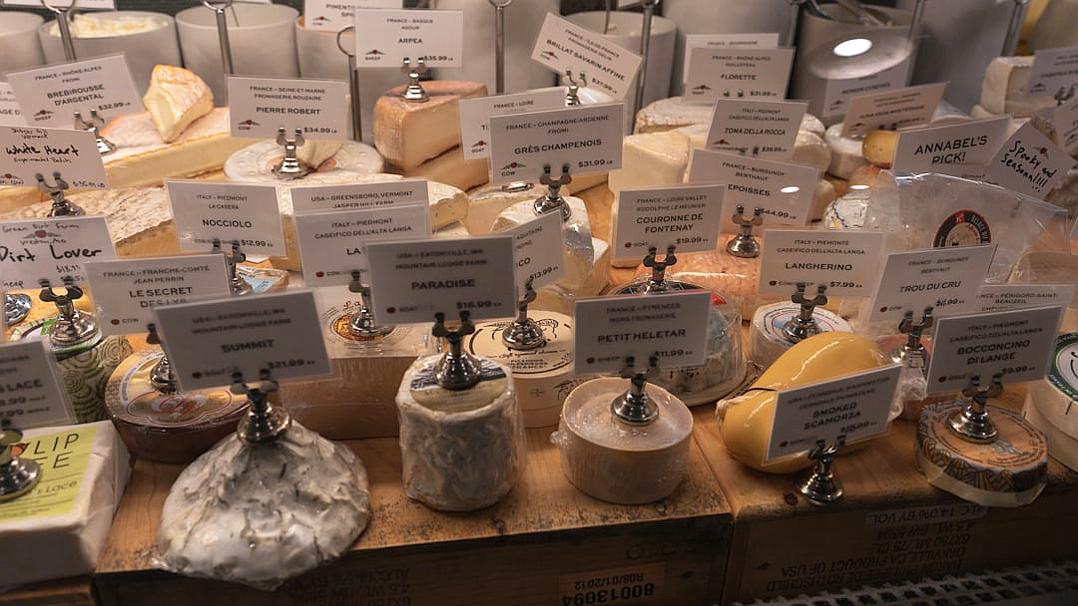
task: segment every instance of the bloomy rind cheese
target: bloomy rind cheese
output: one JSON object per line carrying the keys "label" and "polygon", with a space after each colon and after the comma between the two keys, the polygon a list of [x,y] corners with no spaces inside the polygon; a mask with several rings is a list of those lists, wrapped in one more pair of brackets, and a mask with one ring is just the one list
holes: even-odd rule
{"label": "bloomy rind cheese", "polygon": [[668,131],[676,128],[695,124],[710,125],[714,112],[714,104],[688,101],[682,95],[654,101],[636,113],[634,132],[640,134]]}
{"label": "bloomy rind cheese", "polygon": [[1026,90],[1032,70],[1033,56],[1001,56],[993,59],[986,69],[981,91],[980,106],[992,114],[1010,114],[1016,117],[1029,117],[1041,109],[1055,106],[1054,91],[1044,91],[1032,96]]}
{"label": "bloomy rind cheese", "polygon": [[[502,211],[518,203],[528,201],[533,202],[548,192],[548,188],[535,182],[527,182],[528,187],[520,190],[503,190],[501,185],[489,185],[470,192],[470,203],[465,223],[471,235],[480,235],[489,233],[494,222]],[[607,173],[587,173],[580,175],[573,175],[572,180],[567,186],[562,188],[562,193],[574,194],[601,184],[607,180]]]}
{"label": "bloomy rind cheese", "polygon": [[143,102],[158,132],[166,143],[174,140],[196,120],[213,110],[213,93],[201,78],[189,70],[180,67],[164,65],[156,65],[152,71],[149,86],[143,98]]}
{"label": "bloomy rind cheese", "polygon": [[[224,164],[224,172],[230,180],[241,182],[264,183],[275,183],[285,186],[298,186],[304,184],[310,175],[298,179],[288,180],[277,177],[272,171],[273,167],[281,161],[284,156],[284,148],[270,140],[263,140],[248,146],[232,154]],[[321,162],[313,174],[325,174],[337,171],[346,171],[353,174],[371,174],[383,172],[384,164],[382,158],[373,147],[359,142],[347,141],[342,144],[331,158]]]}
{"label": "bloomy rind cheese", "polygon": [[862,140],[842,136],[842,123],[837,123],[828,128],[825,134],[825,140],[832,152],[831,162],[827,172],[836,177],[848,180],[855,170],[867,163],[862,151]]}
{"label": "bloomy rind cheese", "polygon": [[459,118],[459,99],[487,96],[487,88],[481,83],[462,81],[436,81],[422,83],[430,99],[422,104],[408,101],[400,97],[406,86],[395,87],[379,98],[374,106],[373,127],[375,146],[387,161],[402,171],[412,171],[423,163],[460,145]]}
{"label": "bloomy rind cheese", "polygon": [[1050,367],[1046,378],[1031,383],[1023,412],[1026,419],[1046,434],[1049,446],[1049,455],[1073,469],[1078,471],[1078,333],[1073,332],[1060,335],[1056,340],[1050,360]]}

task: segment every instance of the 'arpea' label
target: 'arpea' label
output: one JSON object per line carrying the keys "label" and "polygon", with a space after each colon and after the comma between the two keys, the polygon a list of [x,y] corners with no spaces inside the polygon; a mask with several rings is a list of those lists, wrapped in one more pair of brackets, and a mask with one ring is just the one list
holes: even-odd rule
{"label": "'arpea' label", "polygon": [[689,64],[685,90],[685,98],[696,101],[726,99],[780,100],[785,98],[794,52],[792,48],[761,49],[745,49],[697,47],[689,51]]}
{"label": "'arpea' label", "polygon": [[873,303],[870,321],[875,322],[883,321],[896,322],[902,319],[904,312],[908,310],[919,313],[926,307],[933,307],[937,316],[943,313],[965,313],[976,308],[977,295],[987,273],[996,248],[995,244],[980,245],[894,253],[888,255],[881,279]]}
{"label": "'arpea' label", "polygon": [[1075,159],[1059,147],[1029,122],[1017,130],[1003,145],[988,165],[985,176],[985,180],[1014,191],[1042,199],[1063,180],[1068,170],[1075,164]]}
{"label": "'arpea' label", "polygon": [[695,185],[636,188],[627,188],[618,193],[612,244],[615,248],[617,257],[644,257],[652,245],[662,254],[670,246],[675,246],[678,253],[710,251],[716,249],[725,190],[722,184]]}
{"label": "'arpea' label", "polygon": [[97,149],[95,136],[90,132],[55,128],[21,127],[0,127],[0,139],[3,143],[3,149],[0,155],[0,185],[37,187],[36,175],[41,175],[49,186],[59,186],[55,173],[71,188],[84,189],[106,189],[108,185],[102,158]]}
{"label": "'arpea' label", "polygon": [[167,187],[182,251],[204,251],[211,248],[214,240],[219,240],[226,250],[232,242],[238,242],[243,253],[275,256],[286,254],[275,185],[232,183],[218,183],[190,180],[168,180]]}
{"label": "'arpea' label", "polygon": [[29,125],[72,128],[75,113],[79,112],[83,119],[89,119],[91,110],[96,111],[101,118],[107,121],[117,116],[143,110],[142,101],[123,54],[117,54],[76,62],[59,64],[23,71],[7,73],[7,78]]}
{"label": "'arpea' label", "polygon": [[355,57],[359,68],[374,67],[401,68],[405,59],[410,59],[414,65],[421,58],[428,67],[462,67],[464,24],[463,12],[454,10],[413,10],[355,9]]}
{"label": "'arpea' label", "polygon": [[60,425],[74,422],[75,416],[57,375],[52,355],[42,339],[18,341],[0,345],[0,419],[10,418],[14,427],[25,430],[29,428]]}
{"label": "'arpea' label", "polygon": [[625,98],[642,62],[642,58],[598,33],[575,24],[552,13],[548,13],[536,39],[531,58],[562,76],[568,71],[576,78],[585,77],[587,86],[603,92],[618,100]]}
{"label": "'arpea' label", "polygon": [[810,291],[821,284],[827,287],[827,295],[869,297],[876,284],[883,256],[885,235],[882,231],[857,231],[768,229],[763,239],[761,255],[759,290],[761,294],[788,294],[794,291],[797,283],[806,282]]}
{"label": "'arpea' label", "polygon": [[900,132],[893,164],[894,172],[912,173],[933,172],[958,176],[982,172],[1004,141],[1010,119],[1005,116],[944,126],[919,128]]}
{"label": "'arpea' label", "polygon": [[290,140],[298,129],[306,139],[321,139],[340,140],[348,138],[346,109],[347,83],[333,80],[294,79],[228,76],[228,91],[231,136],[253,138],[275,138],[281,126]]}
{"label": "'arpea' label", "polygon": [[64,277],[71,276],[77,284],[86,281],[84,262],[91,260],[111,259],[117,257],[105,218],[101,216],[81,216],[0,222],[0,271],[5,289],[36,289],[40,279],[47,279],[55,286],[60,286]]}
{"label": "'arpea' label", "polygon": [[732,99],[721,99],[716,102],[716,107],[706,143],[708,149],[744,155],[784,160],[792,157],[796,138],[808,102],[786,101],[748,101]]}

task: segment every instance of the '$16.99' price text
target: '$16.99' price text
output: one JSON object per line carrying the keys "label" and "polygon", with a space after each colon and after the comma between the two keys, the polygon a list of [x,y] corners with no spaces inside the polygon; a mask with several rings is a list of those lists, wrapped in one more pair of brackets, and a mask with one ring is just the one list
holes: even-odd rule
{"label": "'$16.99' price text", "polygon": [[466,310],[490,308],[496,307],[494,301],[488,300],[483,300],[481,301],[461,301],[456,304],[458,310]]}

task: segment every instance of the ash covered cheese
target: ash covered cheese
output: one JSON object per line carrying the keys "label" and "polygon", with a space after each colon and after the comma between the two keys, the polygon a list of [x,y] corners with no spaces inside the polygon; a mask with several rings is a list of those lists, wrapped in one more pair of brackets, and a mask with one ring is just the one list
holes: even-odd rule
{"label": "ash covered cheese", "polygon": [[991,114],[1010,114],[1015,117],[1030,117],[1038,110],[1055,106],[1056,103],[1051,94],[1032,96],[1025,92],[1032,70],[1033,56],[1001,56],[992,60],[987,67],[983,81],[979,106]]}
{"label": "ash covered cheese", "polygon": [[690,140],[684,133],[674,131],[630,135],[625,138],[623,144],[623,168],[611,172],[609,178],[610,189],[616,193],[624,188],[635,187],[670,185],[682,183],[688,165],[690,154]]}
{"label": "ash covered cheese", "polygon": [[414,170],[424,163],[460,145],[459,118],[459,99],[464,98],[482,97],[487,95],[487,88],[482,83],[462,81],[429,81],[422,84],[429,97],[428,102],[418,103],[408,101],[400,97],[406,86],[395,87],[378,99],[373,110],[373,131],[375,146],[388,162],[402,171]]}
{"label": "ash covered cheese", "polygon": [[827,172],[836,177],[843,179],[848,179],[856,169],[868,163],[862,152],[863,140],[841,136],[842,122],[833,125],[826,130],[825,140],[832,153],[831,161]]}
{"label": "ash covered cheese", "polygon": [[[586,207],[581,199],[571,196],[562,196],[572,212],[570,219],[563,223],[563,261],[565,269],[564,275],[556,284],[570,291],[576,291],[584,287],[592,270],[595,253],[591,229]],[[537,218],[532,200],[517,203],[503,211],[494,222],[491,229],[492,234],[508,230]]]}

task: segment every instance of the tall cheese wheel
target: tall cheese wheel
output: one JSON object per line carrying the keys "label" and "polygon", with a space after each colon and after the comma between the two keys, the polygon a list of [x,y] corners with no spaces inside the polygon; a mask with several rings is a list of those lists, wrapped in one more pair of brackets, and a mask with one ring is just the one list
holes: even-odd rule
{"label": "tall cheese wheel", "polygon": [[[752,318],[750,333],[749,355],[751,360],[762,368],[767,368],[792,346],[783,333],[784,325],[800,315],[800,306],[790,302],[780,302],[759,307]],[[822,332],[852,332],[852,328],[844,319],[826,309],[816,308],[813,317]]]}

